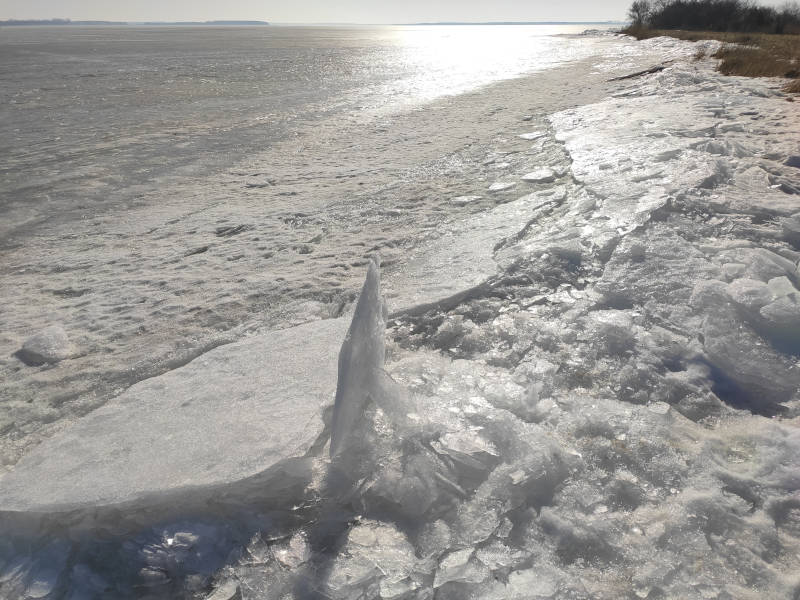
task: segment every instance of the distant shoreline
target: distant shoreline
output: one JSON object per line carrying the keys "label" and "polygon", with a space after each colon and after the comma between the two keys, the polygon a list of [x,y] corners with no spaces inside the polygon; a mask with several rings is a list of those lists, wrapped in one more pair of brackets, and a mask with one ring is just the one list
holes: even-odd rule
{"label": "distant shoreline", "polygon": [[0,26],[92,26],[101,25],[124,26],[197,26],[201,25],[256,26],[267,26],[271,23],[264,21],[232,21],[224,20],[202,21],[189,21],[167,22],[158,21],[148,22],[132,22],[93,20],[89,21],[74,21],[67,19],[25,20],[12,20],[0,21]]}
{"label": "distant shoreline", "polygon": [[76,21],[65,19],[22,20],[11,19],[0,21],[0,27],[7,26],[344,26],[348,25],[357,26],[461,26],[536,25],[626,25],[623,21],[510,21],[464,22],[460,21],[399,23],[388,24],[338,23],[273,23],[265,21],[233,20],[189,21],[142,21],[121,21],[87,20]]}
{"label": "distant shoreline", "polygon": [[500,21],[478,22],[462,22],[458,21],[450,22],[429,22],[407,23],[401,23],[396,25],[431,26],[466,25],[623,25],[627,23],[623,21],[614,21],[609,21]]}

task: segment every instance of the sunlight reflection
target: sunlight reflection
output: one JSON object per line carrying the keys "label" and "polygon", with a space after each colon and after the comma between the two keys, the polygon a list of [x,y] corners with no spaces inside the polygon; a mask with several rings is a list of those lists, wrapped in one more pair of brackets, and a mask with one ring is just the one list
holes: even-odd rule
{"label": "sunlight reflection", "polygon": [[395,28],[396,41],[401,50],[398,65],[407,75],[395,81],[386,92],[403,96],[409,102],[430,100],[441,96],[459,93],[495,81],[517,76],[583,57],[589,49],[583,39],[575,38],[575,43],[567,45],[552,36],[559,34],[580,33],[587,26],[501,26],[476,25],[472,26],[415,26]]}

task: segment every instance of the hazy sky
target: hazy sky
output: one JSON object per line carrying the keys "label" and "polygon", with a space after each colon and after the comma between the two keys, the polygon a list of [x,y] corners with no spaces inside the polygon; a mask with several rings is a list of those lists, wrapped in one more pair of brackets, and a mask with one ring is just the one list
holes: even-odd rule
{"label": "hazy sky", "polygon": [[[0,0],[0,19],[38,19],[58,17],[85,20],[143,21],[154,20],[168,21],[183,20],[264,20],[276,22],[321,22],[388,23],[459,20],[468,21],[544,20],[551,21],[623,20],[631,0],[564,0],[558,3],[551,0],[396,0],[392,2],[369,0],[233,0],[132,0],[114,2],[107,0]],[[779,5],[783,0],[763,1],[762,4]]]}
{"label": "hazy sky", "polygon": [[387,23],[452,20],[480,21],[495,20],[617,20],[624,17],[630,0],[565,0],[559,3],[548,0],[397,0],[393,1],[367,0],[231,0],[129,0],[122,2],[111,2],[107,0],[0,0],[0,18],[35,19],[59,17],[77,20],[115,20],[120,21],[241,19],[283,22],[324,22]]}

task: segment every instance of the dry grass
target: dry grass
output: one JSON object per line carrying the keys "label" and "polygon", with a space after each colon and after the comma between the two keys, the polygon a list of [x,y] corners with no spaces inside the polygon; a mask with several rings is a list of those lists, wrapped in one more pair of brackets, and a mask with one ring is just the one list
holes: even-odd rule
{"label": "dry grass", "polygon": [[[691,41],[713,39],[722,41],[724,45],[712,57],[722,60],[717,69],[724,74],[755,77],[783,77],[795,80],[784,86],[784,91],[792,93],[800,93],[800,35],[793,34],[734,33],[673,30],[656,30],[644,28],[629,28],[623,32],[640,40],[663,35]],[[701,58],[699,51],[694,58]]]}

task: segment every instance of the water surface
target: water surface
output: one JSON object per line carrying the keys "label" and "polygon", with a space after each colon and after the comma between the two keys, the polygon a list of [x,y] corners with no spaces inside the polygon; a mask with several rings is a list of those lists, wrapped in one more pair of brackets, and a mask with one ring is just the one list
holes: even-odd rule
{"label": "water surface", "polygon": [[584,57],[593,50],[590,39],[576,37],[567,42],[559,35],[578,33],[586,26],[252,27],[10,27],[0,30],[0,214],[6,215],[0,237],[24,223],[33,223],[57,213],[134,199],[150,191],[164,177],[194,177],[223,169],[245,155],[262,150],[310,122],[338,113],[392,112],[446,95],[461,93],[486,84]]}

